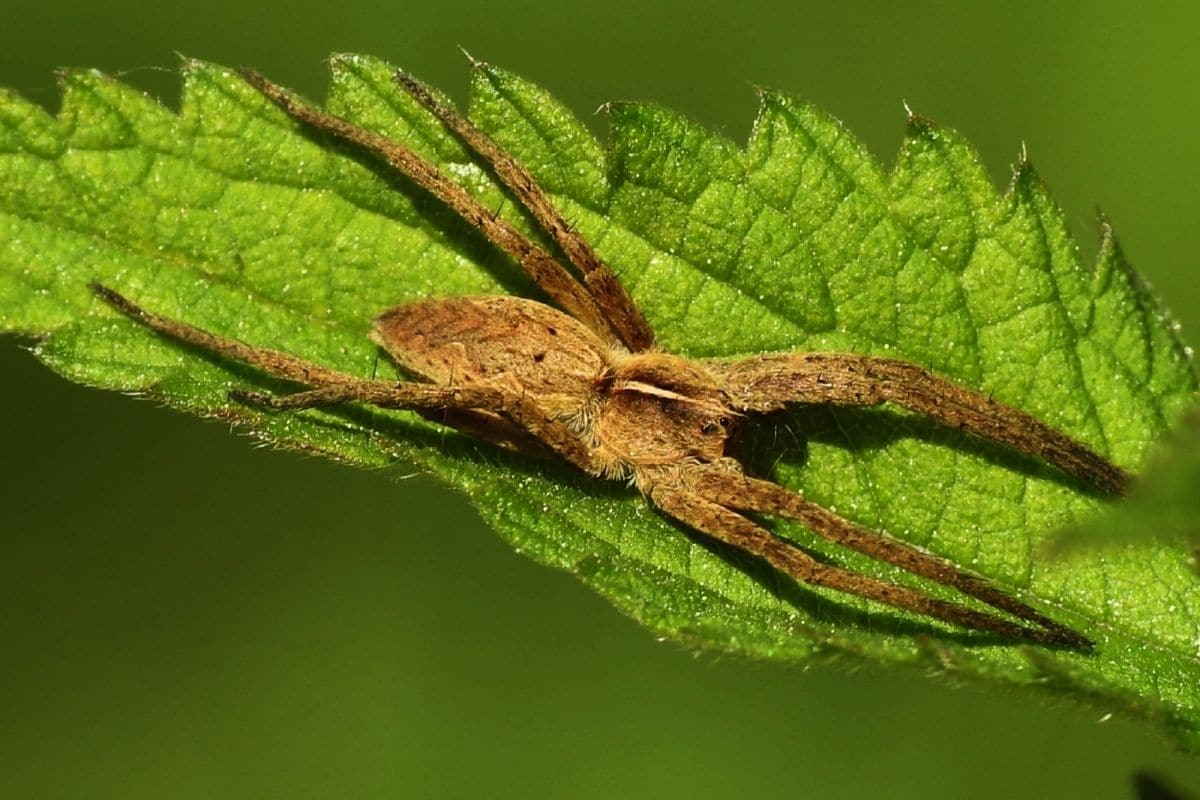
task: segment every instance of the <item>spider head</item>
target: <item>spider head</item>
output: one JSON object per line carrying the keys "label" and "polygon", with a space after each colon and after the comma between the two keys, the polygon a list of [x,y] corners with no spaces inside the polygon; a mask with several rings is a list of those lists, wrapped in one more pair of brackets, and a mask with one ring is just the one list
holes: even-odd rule
{"label": "spider head", "polygon": [[619,459],[636,468],[672,464],[686,460],[712,462],[724,457],[726,442],[739,416],[729,405],[726,397],[703,368],[680,357],[663,354],[641,354],[618,364],[608,380],[595,430],[602,446]]}

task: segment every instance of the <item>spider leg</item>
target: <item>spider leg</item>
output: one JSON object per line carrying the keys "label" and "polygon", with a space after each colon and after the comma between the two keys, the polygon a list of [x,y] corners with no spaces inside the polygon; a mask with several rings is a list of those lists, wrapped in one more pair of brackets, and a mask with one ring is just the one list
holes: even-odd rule
{"label": "spider leg", "polygon": [[991,585],[983,578],[963,572],[951,564],[904,542],[869,531],[806,499],[800,495],[771,482],[724,470],[701,469],[694,480],[695,491],[712,501],[732,509],[776,515],[800,522],[810,531],[825,539],[947,586],[1044,629],[1061,643],[1078,648],[1090,648],[1092,644],[1089,640]]}
{"label": "spider leg", "polygon": [[544,413],[536,403],[517,386],[511,386],[502,380],[450,386],[403,381],[399,382],[362,378],[327,368],[283,352],[257,347],[209,332],[192,325],[147,311],[113,290],[93,282],[90,287],[95,294],[126,316],[164,335],[231,360],[251,365],[274,377],[308,386],[312,389],[285,396],[235,390],[231,394],[237,400],[278,410],[293,410],[355,402],[384,408],[412,410],[417,412],[470,411],[495,413],[542,442],[557,454],[586,472],[599,475],[601,469],[583,442],[568,426]]}
{"label": "spider leg", "polygon": [[733,406],[743,411],[768,412],[798,403],[870,406],[888,402],[923,415],[940,424],[963,431],[1045,461],[1064,472],[1106,492],[1118,495],[1127,492],[1132,475],[1081,443],[1024,412],[945,379],[909,362],[851,354],[829,353],[767,354],[734,362],[708,362],[710,367],[724,378]]}
{"label": "spider leg", "polygon": [[375,155],[442,202],[479,231],[490,241],[512,256],[533,281],[562,309],[576,318],[608,342],[617,343],[622,340],[610,326],[596,299],[546,250],[526,237],[508,222],[496,216],[463,188],[449,179],[436,167],[400,143],[357,126],[341,118],[304,103],[291,93],[253,70],[243,68],[239,71],[243,78],[289,116],[306,126],[357,146]]}
{"label": "spider leg", "polygon": [[300,410],[310,408],[321,408],[350,402],[355,399],[355,387],[351,384],[347,384],[281,395],[232,388],[228,393],[229,398],[238,402],[276,411]]}
{"label": "spider leg", "polygon": [[493,445],[528,458],[546,458],[555,455],[542,442],[501,415],[477,409],[441,409],[434,411],[417,411],[421,416],[434,423],[451,428],[472,438],[485,441]]}
{"label": "spider leg", "polygon": [[1055,631],[1025,627],[996,616],[977,611],[960,604],[938,599],[909,588],[818,562],[800,549],[726,507],[692,491],[657,486],[650,489],[650,497],[665,513],[704,534],[761,558],[776,569],[798,581],[866,598],[906,611],[935,618],[954,625],[1045,645],[1087,649],[1089,643],[1077,636],[1067,642]]}
{"label": "spider leg", "polygon": [[[413,409],[425,419],[503,448],[530,457],[544,457],[550,454],[539,441],[501,415],[472,408],[439,408],[435,409]],[[234,389],[229,392],[230,398],[239,402],[276,411],[285,411],[332,406],[359,400],[358,388],[352,385],[328,387],[285,395],[278,395]]]}
{"label": "spider leg", "polygon": [[589,243],[565,221],[527,169],[463,116],[433,95],[425,85],[403,71],[397,71],[395,81],[435,116],[476,154],[486,161],[503,184],[511,191],[579,271],[586,286],[595,298],[607,322],[629,349],[635,352],[649,349],[654,343],[653,332],[641,312],[611,269],[601,261]]}
{"label": "spider leg", "polygon": [[[546,457],[553,454],[534,437],[499,414],[472,408],[438,408],[434,409],[412,409],[425,419],[526,457]],[[332,406],[359,400],[358,388],[351,386],[332,386],[325,388],[280,395],[234,389],[229,392],[229,397],[235,401],[276,411],[285,411]]]}

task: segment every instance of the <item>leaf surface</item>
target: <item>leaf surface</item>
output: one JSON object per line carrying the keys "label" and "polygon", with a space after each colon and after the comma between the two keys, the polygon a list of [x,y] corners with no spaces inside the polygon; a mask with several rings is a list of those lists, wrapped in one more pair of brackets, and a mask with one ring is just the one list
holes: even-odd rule
{"label": "leaf surface", "polygon": [[[1131,497],[1105,514],[1085,519],[1061,532],[1054,545],[1068,552],[1108,546],[1129,547],[1136,553],[1140,546],[1155,541],[1193,548],[1191,565],[1200,570],[1200,497],[1195,490],[1200,484],[1200,413],[1193,411],[1156,447],[1152,458]],[[1200,595],[1194,592],[1185,596],[1191,609],[1200,604]]]}
{"label": "leaf surface", "polygon": [[[1159,719],[1190,746],[1200,747],[1200,605],[1186,545],[1170,542],[1054,560],[1043,547],[1057,529],[1104,514],[1106,504],[1047,468],[890,409],[808,409],[749,428],[742,446],[746,460],[762,472],[868,527],[882,529],[968,567],[1098,641],[1094,655],[1063,653],[993,641],[844,596],[794,584],[667,523],[630,489],[585,478],[562,465],[522,460],[443,430],[411,414],[356,408],[272,416],[227,401],[229,387],[282,388],[242,366],[217,361],[151,335],[93,300],[85,285],[98,279],[163,315],[361,375],[395,373],[365,336],[372,317],[389,306],[427,296],[490,293],[538,294],[520,272],[479,235],[416,188],[360,155],[305,133],[226,68],[188,61],[180,113],[94,71],[65,74],[63,108],[56,117],[10,93],[0,98],[0,329],[39,339],[38,356],[53,369],[86,384],[139,392],[192,413],[229,419],[267,440],[362,465],[417,464],[463,490],[514,548],[543,563],[571,571],[656,633],[700,647],[791,661],[837,653],[1046,689]],[[1006,192],[997,193],[972,150],[953,133],[913,116],[894,169],[886,172],[835,119],[786,95],[765,91],[749,143],[742,148],[654,105],[613,104],[607,148],[546,92],[508,73],[481,64],[473,71],[470,116],[526,165],[631,289],[667,349],[700,358],[789,350],[840,350],[909,359],[1041,417],[1132,469],[1193,399],[1196,382],[1188,354],[1120,251],[1106,223],[1096,265],[1084,267],[1060,213],[1029,163],[1020,163]],[[334,58],[330,110],[407,143],[521,227],[529,225],[490,177],[431,117],[391,83],[391,67],[367,57]],[[849,553],[830,552],[793,524],[774,529],[854,569],[908,583],[911,578]]]}

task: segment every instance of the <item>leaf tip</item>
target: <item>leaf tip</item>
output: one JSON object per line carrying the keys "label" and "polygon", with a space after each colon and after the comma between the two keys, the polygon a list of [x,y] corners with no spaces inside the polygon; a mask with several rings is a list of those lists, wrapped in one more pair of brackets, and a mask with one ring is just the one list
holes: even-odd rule
{"label": "leaf tip", "polygon": [[1022,142],[1017,161],[1012,165],[1012,183],[1009,191],[1024,195],[1034,193],[1046,193],[1046,187],[1040,175],[1034,166],[1029,154],[1026,143]]}
{"label": "leaf tip", "polygon": [[609,118],[611,124],[620,124],[631,118],[635,117],[640,108],[639,104],[633,101],[619,100],[610,100],[605,102],[597,109],[597,113],[602,113]]}
{"label": "leaf tip", "polygon": [[345,52],[336,52],[330,54],[326,59],[326,64],[332,73],[337,74],[358,65],[362,60],[358,54]]}
{"label": "leaf tip", "polygon": [[754,86],[760,105],[760,113],[766,109],[782,108],[788,106],[792,98],[787,94],[771,88],[756,84]]}
{"label": "leaf tip", "polygon": [[98,83],[111,83],[116,82],[113,78],[97,68],[84,68],[60,67],[53,72],[60,88],[65,91],[75,88],[80,88]]}
{"label": "leaf tip", "polygon": [[793,98],[785,93],[757,84],[752,85],[758,97],[758,109],[752,124],[751,141],[757,136],[760,129],[768,125],[774,116],[786,111],[794,102]]}
{"label": "leaf tip", "polygon": [[1016,162],[1012,165],[1013,181],[1023,189],[1034,191],[1047,191],[1044,182],[1034,166],[1029,150],[1027,142],[1022,141],[1018,153]]}
{"label": "leaf tip", "polygon": [[1114,225],[1111,217],[1103,208],[1097,205],[1095,210],[1097,230],[1100,241],[1100,247],[1102,252],[1115,246],[1116,235]]}
{"label": "leaf tip", "polygon": [[239,73],[240,68],[232,68],[201,59],[189,57],[183,64],[185,79],[200,74],[207,73],[219,76],[230,76]]}
{"label": "leaf tip", "polygon": [[930,118],[914,110],[906,101],[901,101],[905,114],[906,135],[910,138],[936,138],[941,132],[941,128]]}
{"label": "leaf tip", "polygon": [[490,65],[486,62],[473,56],[463,45],[457,45],[460,52],[466,59],[470,67],[474,70],[485,71],[490,71]]}

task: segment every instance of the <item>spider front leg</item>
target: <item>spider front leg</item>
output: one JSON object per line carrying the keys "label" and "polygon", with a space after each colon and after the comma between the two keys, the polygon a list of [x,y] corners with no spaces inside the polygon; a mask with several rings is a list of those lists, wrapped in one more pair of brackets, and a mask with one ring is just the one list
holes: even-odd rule
{"label": "spider front leg", "polygon": [[[465,144],[488,164],[502,183],[511,191],[579,271],[585,284],[613,329],[625,345],[635,353],[649,349],[654,345],[654,335],[645,317],[612,271],[598,256],[590,244],[561,215],[527,169],[466,118],[440,100],[423,84],[403,71],[395,73],[395,82],[435,116]],[[473,60],[475,67],[483,66]]]}
{"label": "spider front leg", "polygon": [[961,571],[950,563],[901,541],[865,529],[785,488],[771,482],[746,476],[738,470],[703,468],[696,471],[692,484],[697,493],[722,506],[743,511],[771,514],[800,522],[811,532],[825,539],[954,589],[998,609],[1042,628],[1067,646],[1090,650],[1092,642],[1071,629],[1056,622],[990,584],[983,578]]}
{"label": "spider front leg", "polygon": [[234,399],[277,410],[295,410],[354,402],[385,408],[412,410],[421,413],[464,412],[477,421],[484,412],[494,414],[534,437],[560,456],[591,475],[602,471],[593,454],[566,425],[548,415],[521,389],[502,380],[455,386],[367,379],[330,369],[283,352],[258,347],[210,332],[186,323],[149,312],[108,287],[93,283],[90,288],[98,296],[121,313],[159,333],[227,359],[253,366],[274,377],[311,387],[309,390],[281,396],[236,390],[230,393]]}
{"label": "spider front leg", "polygon": [[774,568],[798,581],[858,596],[910,612],[935,618],[957,626],[1039,644],[1088,650],[1092,643],[1073,632],[1068,639],[1058,630],[1025,627],[997,616],[980,612],[961,604],[941,600],[915,590],[819,562],[793,544],[776,536],[745,517],[691,489],[666,482],[649,488],[649,497],[664,512],[701,533],[763,559]]}
{"label": "spider front leg", "polygon": [[[413,409],[427,420],[530,458],[543,458],[554,454],[540,440],[497,413],[471,408],[439,407],[435,409]],[[239,402],[276,411],[288,411],[333,406],[360,400],[360,393],[353,386],[334,386],[284,395],[279,395],[241,390],[231,390],[228,395]]]}
{"label": "spider front leg", "polygon": [[779,411],[792,404],[871,406],[887,402],[920,414],[944,426],[955,428],[1042,460],[1072,476],[1112,495],[1126,494],[1133,476],[1080,442],[1024,412],[952,382],[908,362],[852,354],[830,353],[769,354],[734,362],[709,362],[709,367],[724,380],[732,405],[740,411],[763,412]]}
{"label": "spider front leg", "polygon": [[544,248],[527,237],[511,224],[499,217],[435,166],[401,143],[365,129],[302,101],[290,92],[253,70],[242,68],[239,72],[244,79],[290,117],[305,126],[361,148],[377,157],[439,200],[478,230],[491,242],[509,254],[539,287],[562,309],[582,322],[604,339],[615,344],[622,341],[621,336],[588,288],[581,284]]}

